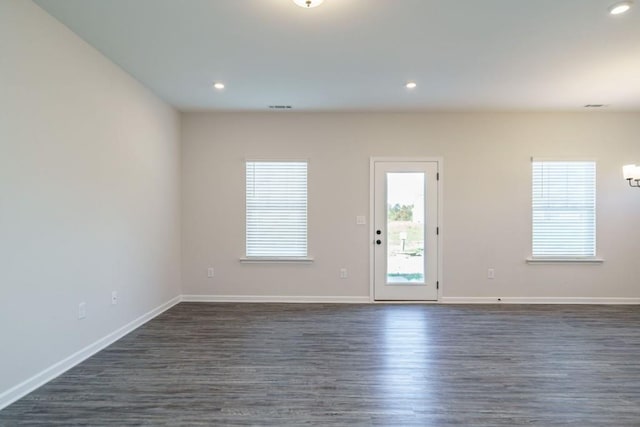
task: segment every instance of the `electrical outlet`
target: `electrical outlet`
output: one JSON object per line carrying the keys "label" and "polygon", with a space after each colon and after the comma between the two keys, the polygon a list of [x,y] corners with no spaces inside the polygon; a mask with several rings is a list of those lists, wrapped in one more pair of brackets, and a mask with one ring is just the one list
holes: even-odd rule
{"label": "electrical outlet", "polygon": [[116,305],[118,301],[118,298],[117,291],[112,291],[111,298],[111,303],[112,305]]}
{"label": "electrical outlet", "polygon": [[84,319],[86,316],[86,303],[84,302],[80,302],[78,308],[78,319]]}
{"label": "electrical outlet", "polygon": [[487,277],[489,279],[495,279],[495,270],[493,268],[489,268],[488,270]]}
{"label": "electrical outlet", "polygon": [[339,274],[341,279],[345,279],[348,278],[348,273],[346,268],[341,268]]}
{"label": "electrical outlet", "polygon": [[207,277],[209,278],[213,278],[214,276],[214,268],[208,268],[207,271]]}

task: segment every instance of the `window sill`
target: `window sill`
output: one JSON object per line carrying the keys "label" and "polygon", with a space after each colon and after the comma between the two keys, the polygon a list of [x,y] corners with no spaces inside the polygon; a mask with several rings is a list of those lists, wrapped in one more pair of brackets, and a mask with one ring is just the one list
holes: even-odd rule
{"label": "window sill", "polygon": [[284,264],[309,264],[314,262],[314,259],[311,257],[244,257],[240,258],[240,262],[249,264],[254,263],[263,264],[267,263]]}
{"label": "window sill", "polygon": [[604,261],[604,259],[595,257],[591,258],[538,258],[530,257],[525,260],[529,264],[555,264],[566,263],[589,264],[602,264]]}

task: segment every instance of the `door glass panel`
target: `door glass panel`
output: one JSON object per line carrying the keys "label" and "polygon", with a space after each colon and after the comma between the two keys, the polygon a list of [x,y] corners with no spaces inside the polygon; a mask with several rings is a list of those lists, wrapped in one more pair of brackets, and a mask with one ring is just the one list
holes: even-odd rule
{"label": "door glass panel", "polygon": [[387,189],[386,193],[387,203],[387,234],[386,238],[387,250],[387,284],[425,284],[425,256],[424,252],[425,224],[425,203],[424,199],[425,191],[425,173],[386,173]]}

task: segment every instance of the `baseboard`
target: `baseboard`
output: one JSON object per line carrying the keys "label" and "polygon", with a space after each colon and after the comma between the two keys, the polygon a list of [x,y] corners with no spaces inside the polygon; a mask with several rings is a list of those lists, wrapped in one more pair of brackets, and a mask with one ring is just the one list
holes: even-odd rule
{"label": "baseboard", "polygon": [[239,295],[182,295],[182,302],[229,302],[252,303],[334,303],[357,304],[369,304],[371,299],[367,296],[271,296]]}
{"label": "baseboard", "polygon": [[582,304],[605,305],[636,305],[640,304],[640,298],[622,298],[600,297],[442,297],[441,302],[447,304],[539,304]]}
{"label": "baseboard", "polygon": [[[584,297],[442,297],[439,302],[445,304],[566,304],[625,305],[640,305],[640,298]],[[372,302],[368,296],[276,296],[254,295],[182,295],[182,302],[227,302],[250,303],[335,303],[358,304],[368,304]],[[422,301],[418,304],[438,303]],[[394,303],[390,301],[385,301],[381,303]],[[406,303],[399,300],[395,303]]]}
{"label": "baseboard", "polygon": [[41,386],[50,381],[92,356],[160,314],[177,304],[181,301],[181,297],[178,296],[146,313],[111,333],[69,356],[19,384],[0,394],[0,410],[21,398]]}

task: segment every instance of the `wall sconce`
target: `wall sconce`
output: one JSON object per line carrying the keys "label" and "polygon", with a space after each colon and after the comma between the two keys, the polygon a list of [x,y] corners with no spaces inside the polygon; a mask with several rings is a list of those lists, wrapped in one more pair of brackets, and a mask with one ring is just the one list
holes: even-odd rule
{"label": "wall sconce", "polygon": [[630,186],[633,187],[640,188],[640,166],[637,166],[634,164],[628,165],[623,166],[623,174],[624,178],[628,181]]}

